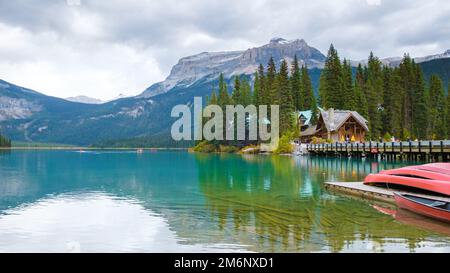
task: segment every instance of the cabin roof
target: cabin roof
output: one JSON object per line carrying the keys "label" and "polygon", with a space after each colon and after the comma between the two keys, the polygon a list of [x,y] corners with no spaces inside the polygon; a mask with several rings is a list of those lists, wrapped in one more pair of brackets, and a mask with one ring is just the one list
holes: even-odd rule
{"label": "cabin roof", "polygon": [[316,126],[313,126],[309,127],[305,130],[300,132],[300,136],[304,137],[311,136],[315,135],[317,132]]}
{"label": "cabin roof", "polygon": [[312,111],[310,110],[306,110],[308,111],[301,111],[297,112],[298,116],[299,119],[302,115],[305,119],[305,121],[304,125],[309,125],[311,121],[312,115]]}
{"label": "cabin roof", "polygon": [[368,121],[357,112],[355,111],[330,109],[326,111],[320,107],[319,109],[322,117],[326,127],[329,132],[335,131],[339,129],[351,116],[367,131],[369,131],[368,125]]}

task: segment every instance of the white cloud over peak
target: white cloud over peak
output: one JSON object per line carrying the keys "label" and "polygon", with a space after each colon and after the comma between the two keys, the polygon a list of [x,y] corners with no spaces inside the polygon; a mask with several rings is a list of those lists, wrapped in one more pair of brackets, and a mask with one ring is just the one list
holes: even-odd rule
{"label": "white cloud over peak", "polygon": [[108,1],[92,0],[43,0],[33,5],[28,0],[0,1],[0,78],[51,95],[62,97],[85,95],[105,100],[116,97],[120,92],[129,95],[138,94],[153,83],[164,79],[169,73],[172,66],[182,57],[208,51],[241,50],[267,43],[273,37],[283,37],[287,39],[303,38],[311,45],[325,53],[330,43],[334,43],[341,56],[351,59],[364,59],[371,50],[380,57],[399,56],[406,52],[419,56],[442,52],[450,47],[450,2],[444,0],[416,1],[411,0],[385,1],[378,0],[314,1],[283,0],[277,1],[262,0],[248,1],[233,0],[221,1],[191,0],[187,1],[165,0],[131,0],[127,1],[113,0]]}

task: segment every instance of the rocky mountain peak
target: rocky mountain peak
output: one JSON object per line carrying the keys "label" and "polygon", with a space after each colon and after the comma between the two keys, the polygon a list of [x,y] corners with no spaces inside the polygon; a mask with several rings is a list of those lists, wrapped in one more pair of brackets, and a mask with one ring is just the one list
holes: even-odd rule
{"label": "rocky mountain peak", "polygon": [[288,43],[288,41],[286,39],[278,37],[276,37],[272,38],[269,42],[269,44],[279,44]]}
{"label": "rocky mountain peak", "polygon": [[318,50],[308,45],[305,40],[300,39],[289,41],[283,38],[275,37],[270,40],[268,44],[258,47],[251,48],[243,51],[213,52],[206,52],[182,58],[179,61],[172,69],[170,74],[165,81],[155,84],[150,87],[141,94],[141,97],[150,97],[167,92],[176,87],[188,87],[199,81],[211,81],[217,78],[220,73],[224,74],[225,78],[230,78],[236,75],[249,75],[254,73],[258,68],[259,64],[266,65],[272,56],[278,66],[282,60],[292,61],[296,55],[301,65],[306,65],[310,68],[322,68],[326,57]]}

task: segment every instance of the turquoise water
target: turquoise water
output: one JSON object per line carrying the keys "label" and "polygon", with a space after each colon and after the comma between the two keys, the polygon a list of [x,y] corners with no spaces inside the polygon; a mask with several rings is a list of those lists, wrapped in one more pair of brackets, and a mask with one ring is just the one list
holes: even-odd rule
{"label": "turquoise water", "polygon": [[73,151],[14,151],[0,153],[0,252],[236,252],[450,252],[450,226],[401,211],[381,209],[367,202],[330,193],[323,189],[323,181],[361,181],[367,173],[397,167],[406,163],[399,164],[358,160],[305,157],[271,156],[206,155],[183,152],[147,152],[143,153],[110,151],[80,153]]}

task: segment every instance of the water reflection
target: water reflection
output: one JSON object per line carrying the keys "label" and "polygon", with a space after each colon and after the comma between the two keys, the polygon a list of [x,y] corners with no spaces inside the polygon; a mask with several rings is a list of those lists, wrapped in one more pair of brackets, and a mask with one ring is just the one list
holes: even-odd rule
{"label": "water reflection", "polygon": [[373,209],[369,204],[325,192],[321,186],[325,180],[359,181],[368,173],[399,166],[396,164],[344,159],[274,156],[205,155],[180,152],[164,152],[137,154],[133,152],[99,152],[77,153],[70,151],[14,151],[0,157],[0,251],[67,251],[106,252],[218,251],[449,251],[450,240],[445,233],[406,223]]}
{"label": "water reflection", "polygon": [[[200,188],[206,197],[211,211],[211,216],[221,230],[231,225],[236,236],[243,238],[247,244],[252,245],[258,250],[275,252],[284,251],[429,251],[431,246],[438,247],[432,242],[437,235],[422,229],[403,224],[384,214],[378,212],[363,202],[332,195],[322,190],[322,183],[329,180],[352,181],[361,180],[367,173],[398,166],[392,163],[384,163],[344,159],[298,158],[279,156],[265,157],[259,156],[247,157],[242,160],[229,160],[229,156],[212,156],[198,155]],[[450,251],[448,239],[442,248],[432,249]],[[250,232],[253,236],[247,236]]]}
{"label": "water reflection", "polygon": [[101,192],[94,192],[55,196],[50,196],[36,202],[5,211],[0,220],[0,232],[2,240],[0,240],[0,252],[138,252],[171,252],[178,251],[182,252],[203,251],[213,252],[218,250],[239,251],[240,247],[229,245],[203,245],[199,244],[189,245],[183,244],[181,239],[171,230],[167,221],[163,216],[146,209],[136,200],[118,198]]}

